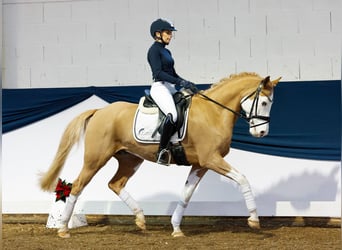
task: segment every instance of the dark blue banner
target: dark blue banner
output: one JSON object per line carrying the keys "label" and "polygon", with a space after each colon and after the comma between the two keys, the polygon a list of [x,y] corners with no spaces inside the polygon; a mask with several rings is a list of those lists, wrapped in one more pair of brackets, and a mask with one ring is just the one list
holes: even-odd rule
{"label": "dark blue banner", "polygon": [[[275,89],[274,102],[271,113],[270,134],[264,138],[253,138],[248,131],[248,124],[244,121],[239,119],[234,129],[232,147],[243,150],[267,154],[289,157],[323,160],[341,160],[341,88],[340,81],[315,81],[311,82],[280,82]],[[3,133],[5,133],[35,122],[60,112],[94,95],[99,97],[108,102],[125,101],[137,103],[144,92],[150,86],[127,86],[123,87],[95,87],[73,88],[11,89],[3,89],[3,108],[2,113]],[[199,85],[201,89],[209,88],[209,84]]]}

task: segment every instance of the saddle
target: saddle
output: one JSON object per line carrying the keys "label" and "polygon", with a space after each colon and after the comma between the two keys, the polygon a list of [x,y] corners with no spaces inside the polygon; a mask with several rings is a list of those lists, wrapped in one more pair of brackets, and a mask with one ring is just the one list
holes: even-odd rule
{"label": "saddle", "polygon": [[[162,133],[163,124],[166,116],[158,107],[151,96],[149,90],[145,90],[145,95],[140,100],[138,108],[135,115],[133,130],[134,137],[138,142],[145,143],[159,143],[160,137]],[[191,101],[191,95],[185,91],[179,91],[173,95],[178,117],[176,124],[176,133],[171,137],[170,144],[170,151],[175,162],[180,165],[189,165],[186,159],[183,147],[182,148],[181,142],[185,136],[187,123],[188,111]]]}
{"label": "saddle", "polygon": [[[177,116],[178,118],[176,124],[176,129],[179,139],[181,136],[181,130],[180,130],[184,124],[184,123],[186,112],[189,106],[191,101],[191,97],[186,93],[178,91],[173,96],[174,101],[177,112]],[[159,133],[162,134],[162,125],[166,117],[166,115],[159,109],[157,105],[154,101],[150,94],[150,90],[146,89],[145,92],[145,98],[143,102],[143,106],[146,108],[154,108],[158,109],[159,113],[159,120],[160,122],[158,128],[157,128]]]}

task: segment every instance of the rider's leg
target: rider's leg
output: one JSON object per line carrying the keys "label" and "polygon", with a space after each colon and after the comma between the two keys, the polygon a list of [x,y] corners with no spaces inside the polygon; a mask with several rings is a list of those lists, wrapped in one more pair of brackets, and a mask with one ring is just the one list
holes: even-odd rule
{"label": "rider's leg", "polygon": [[173,98],[173,94],[177,92],[174,85],[170,83],[166,82],[154,82],[151,87],[151,88],[150,92],[151,96],[158,106],[162,112],[166,115],[170,113],[171,115],[172,113],[172,120],[175,124],[176,122],[178,117],[177,116],[177,111],[174,102]]}
{"label": "rider's leg", "polygon": [[173,95],[176,91],[174,85],[167,82],[154,82],[151,88],[151,95],[154,100],[157,104],[161,110],[166,116],[166,118],[163,124],[162,132],[160,141],[160,145],[157,158],[157,163],[168,165],[170,161],[170,153],[168,150],[168,145],[171,137],[175,131],[175,124],[177,120],[177,113],[173,99]]}
{"label": "rider's leg", "polygon": [[157,163],[167,165],[169,165],[170,161],[170,153],[168,149],[168,145],[171,137],[175,131],[175,125],[172,120],[172,114],[168,113],[163,124],[162,132],[160,142],[157,159]]}

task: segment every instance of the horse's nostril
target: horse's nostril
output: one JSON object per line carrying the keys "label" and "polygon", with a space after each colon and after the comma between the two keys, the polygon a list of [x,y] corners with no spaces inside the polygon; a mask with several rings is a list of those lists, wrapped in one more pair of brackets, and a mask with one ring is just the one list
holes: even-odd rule
{"label": "horse's nostril", "polygon": [[260,131],[260,135],[262,136],[265,135],[265,131]]}

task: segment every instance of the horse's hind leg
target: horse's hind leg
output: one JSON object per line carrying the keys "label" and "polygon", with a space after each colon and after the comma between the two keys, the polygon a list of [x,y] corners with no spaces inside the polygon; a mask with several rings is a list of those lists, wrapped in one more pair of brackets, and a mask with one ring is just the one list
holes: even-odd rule
{"label": "horse's hind leg", "polygon": [[109,188],[118,195],[123,202],[129,207],[136,217],[135,222],[138,227],[143,230],[147,229],[146,228],[145,223],[145,218],[142,210],[139,205],[130,195],[124,188],[130,177],[136,172],[143,161],[143,159],[129,153],[121,151],[115,155],[116,159],[117,159],[119,164],[117,172],[108,184]]}
{"label": "horse's hind leg", "polygon": [[72,189],[69,197],[67,198],[65,207],[61,217],[61,224],[58,231],[58,236],[63,237],[61,238],[66,238],[70,237],[67,226],[70,219],[76,203],[79,196],[86,185],[90,182],[93,177],[98,171],[100,169],[104,166],[111,156],[110,151],[106,154],[100,153],[104,151],[99,147],[97,152],[95,149],[96,144],[92,144],[92,146],[88,146],[91,150],[85,151],[83,168],[82,169],[78,176],[74,181],[72,185]]}
{"label": "horse's hind leg", "polygon": [[198,184],[207,171],[208,169],[197,166],[194,165],[191,170],[188,176],[179,201],[175,210],[172,215],[171,222],[173,227],[173,231],[172,236],[175,237],[180,237],[184,236],[183,232],[181,231],[180,226],[184,213],[185,210]]}
{"label": "horse's hind leg", "polygon": [[73,183],[72,189],[69,197],[67,198],[65,207],[61,217],[61,224],[58,231],[58,236],[62,238],[69,238],[70,236],[67,225],[71,217],[76,203],[78,198],[85,186],[89,183],[92,178],[97,172],[104,164],[102,164],[97,168],[90,167],[88,164],[84,164],[83,168],[76,180]]}

